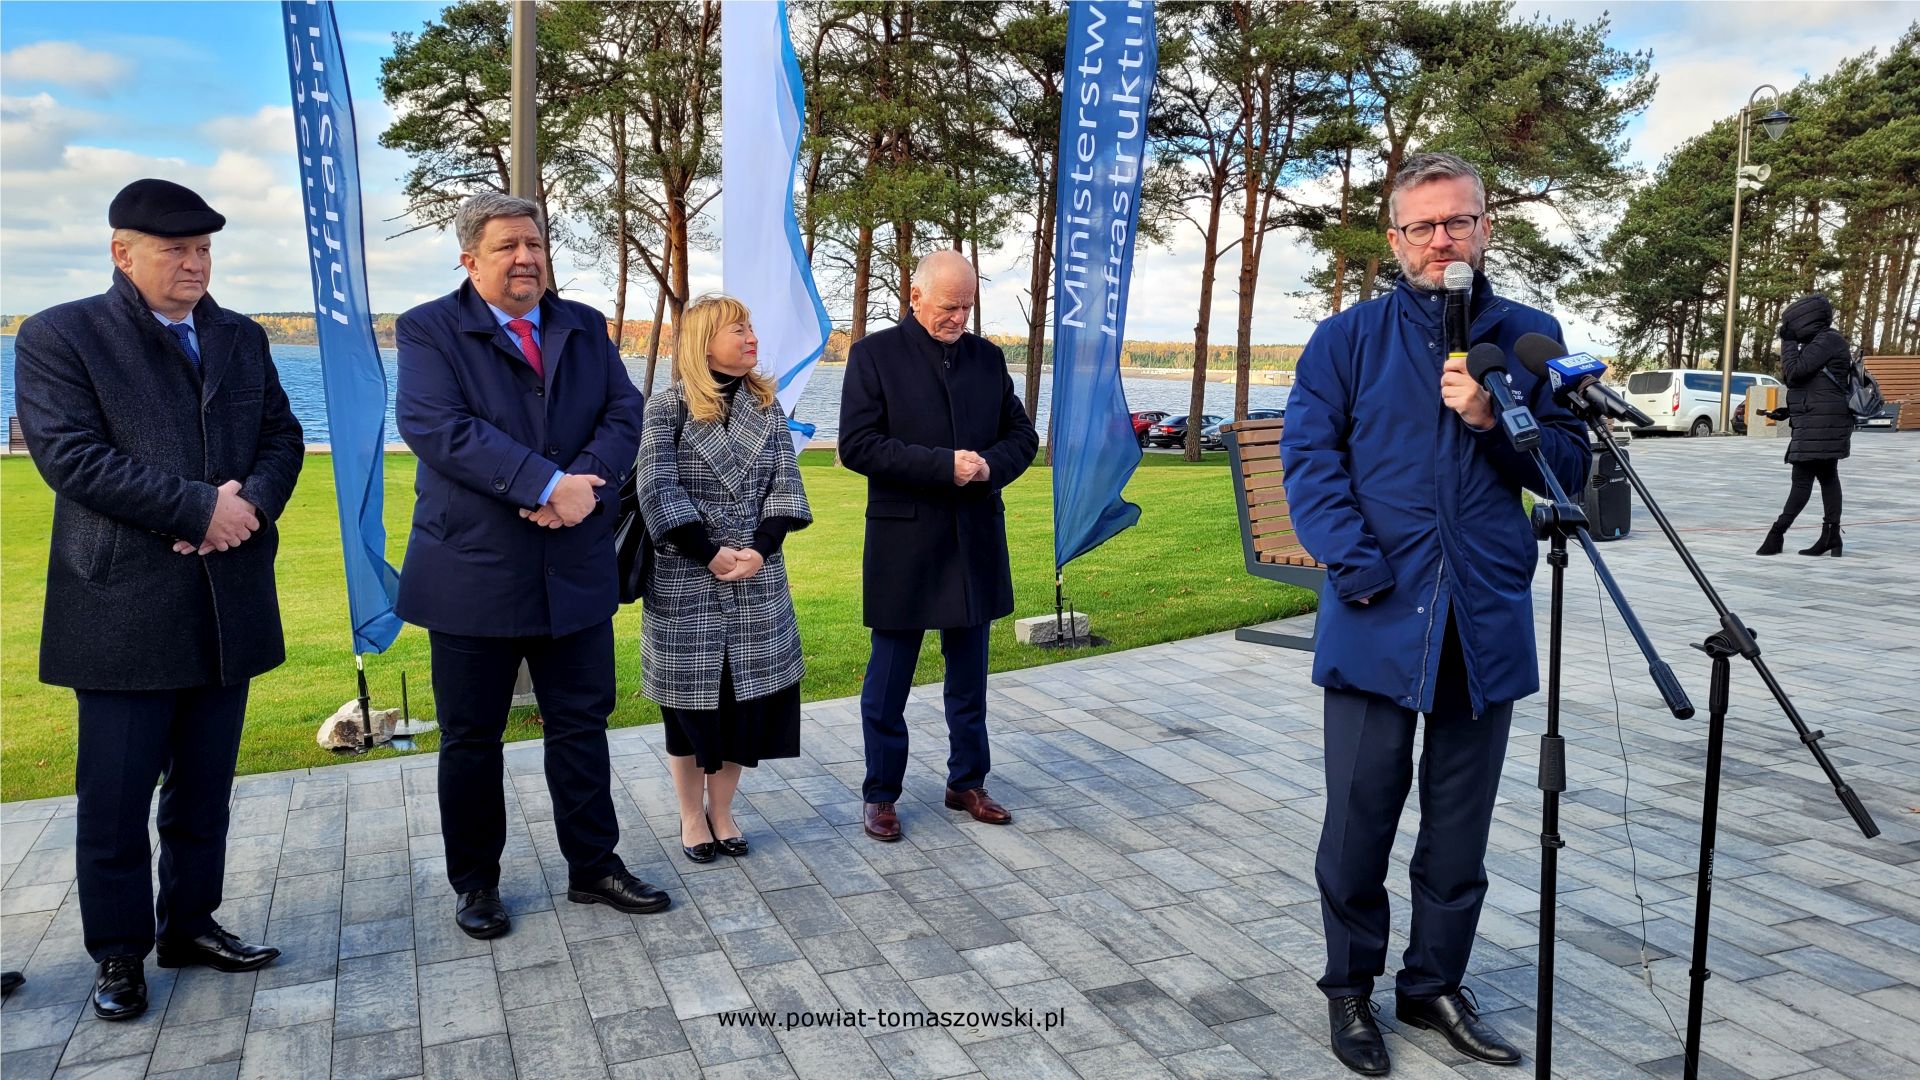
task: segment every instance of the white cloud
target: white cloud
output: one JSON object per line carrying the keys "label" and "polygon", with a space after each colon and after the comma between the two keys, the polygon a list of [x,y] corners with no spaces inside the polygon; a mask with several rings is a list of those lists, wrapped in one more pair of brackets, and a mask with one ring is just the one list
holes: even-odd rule
{"label": "white cloud", "polygon": [[113,121],[101,115],[63,105],[46,92],[27,97],[0,97],[0,159],[7,168],[46,168],[58,163],[70,142],[82,134],[113,126]]}
{"label": "white cloud", "polygon": [[134,65],[123,56],[86,48],[72,42],[44,41],[21,46],[0,55],[0,68],[7,82],[72,88],[88,95],[103,96],[126,85],[133,73]]}
{"label": "white cloud", "polygon": [[267,155],[291,155],[297,147],[291,105],[270,105],[262,107],[251,115],[217,117],[200,125],[199,133],[207,141],[217,146]]}

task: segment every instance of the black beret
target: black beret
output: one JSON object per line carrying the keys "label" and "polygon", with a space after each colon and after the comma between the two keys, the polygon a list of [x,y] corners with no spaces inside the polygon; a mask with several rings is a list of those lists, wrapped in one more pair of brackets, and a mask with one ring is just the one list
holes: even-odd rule
{"label": "black beret", "polygon": [[135,181],[121,190],[112,201],[109,208],[109,225],[116,229],[124,228],[164,237],[187,237],[204,235],[220,231],[226,223],[224,216],[212,210],[198,194],[183,186],[166,180],[149,178]]}

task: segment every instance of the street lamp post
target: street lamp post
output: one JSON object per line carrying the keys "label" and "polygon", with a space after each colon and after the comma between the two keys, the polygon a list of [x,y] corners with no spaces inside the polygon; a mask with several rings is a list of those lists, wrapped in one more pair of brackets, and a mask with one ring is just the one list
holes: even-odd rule
{"label": "street lamp post", "polygon": [[1733,362],[1739,247],[1744,189],[1758,189],[1768,175],[1765,165],[1749,169],[1747,162],[1750,127],[1756,100],[1763,91],[1770,91],[1774,108],[1759,120],[1770,140],[1777,140],[1795,118],[1778,108],[1778,90],[1769,83],[1755,89],[1740,113],[1731,244],[1721,365],[1722,371],[1718,433],[1731,434],[1731,380]]}

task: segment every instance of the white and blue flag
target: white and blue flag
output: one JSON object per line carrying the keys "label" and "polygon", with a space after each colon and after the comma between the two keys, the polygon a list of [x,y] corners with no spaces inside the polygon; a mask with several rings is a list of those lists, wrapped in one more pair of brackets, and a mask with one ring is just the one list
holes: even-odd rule
{"label": "white and blue flag", "polygon": [[803,130],[804,94],[799,65],[790,41],[785,3],[726,0],[722,6],[722,250],[724,291],[749,307],[758,339],[761,367],[777,382],[780,407],[788,416],[797,451],[812,437],[815,426],[794,414],[808,378],[824,352],[831,324],[814,282],[795,213],[793,182]]}

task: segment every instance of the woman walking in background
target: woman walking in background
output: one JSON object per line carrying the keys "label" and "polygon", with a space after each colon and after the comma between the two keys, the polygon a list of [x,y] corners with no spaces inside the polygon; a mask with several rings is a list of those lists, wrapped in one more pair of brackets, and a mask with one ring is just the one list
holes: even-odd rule
{"label": "woman walking in background", "polygon": [[662,707],[670,772],[679,798],[682,850],[694,863],[712,862],[717,853],[745,856],[749,845],[733,818],[732,803],[744,767],[799,753],[800,689],[804,663],[781,550],[785,535],[812,522],[791,437],[771,380],[756,371],[757,343],[746,307],[728,296],[706,296],[689,306],[678,323],[672,383],[648,402],[639,453],[641,513],[657,549],[645,589],[642,643],[644,693]]}
{"label": "woman walking in background", "polygon": [[1824,523],[1818,540],[1799,554],[1841,556],[1842,493],[1836,464],[1848,455],[1855,420],[1848,401],[1851,366],[1849,344],[1842,335],[1831,328],[1833,309],[1826,296],[1816,293],[1796,301],[1784,311],[1781,329],[1782,377],[1788,388],[1786,408],[1773,410],[1772,419],[1791,421],[1791,437],[1785,460],[1792,465],[1792,486],[1786,504],[1756,554],[1775,555],[1783,550],[1785,534],[1808,501],[1815,480],[1820,484]]}

